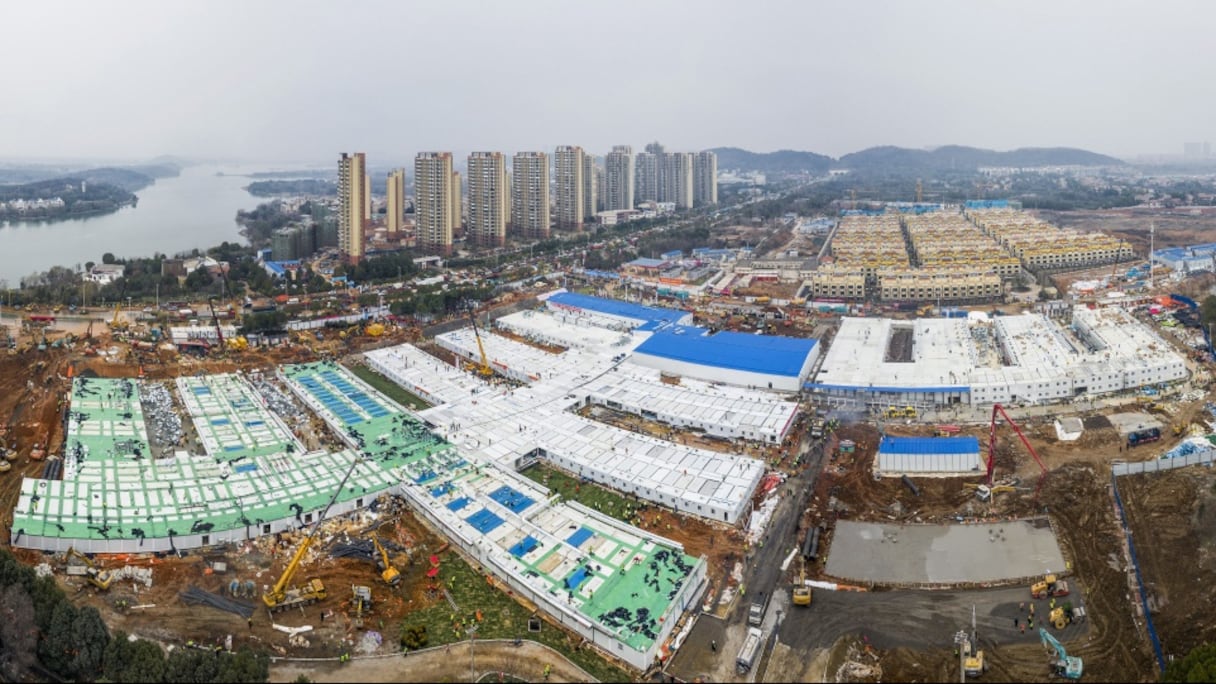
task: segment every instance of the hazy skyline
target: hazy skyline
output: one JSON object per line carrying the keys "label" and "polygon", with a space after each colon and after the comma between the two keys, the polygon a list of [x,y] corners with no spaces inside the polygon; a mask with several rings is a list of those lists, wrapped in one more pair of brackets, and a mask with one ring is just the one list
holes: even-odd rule
{"label": "hazy skyline", "polygon": [[1181,152],[1183,142],[1215,139],[1216,92],[1207,87],[1205,67],[1216,62],[1216,44],[1207,37],[1216,6],[1206,3],[1059,2],[523,2],[7,2],[0,11],[6,30],[1,46],[0,158],[146,158],[161,155],[327,164],[342,151],[367,151],[372,166],[405,163],[418,150],[547,150],[569,143],[603,156],[615,144],[642,145],[654,139],[677,151],[732,145],[753,150],[799,149],[837,156],[876,145],[916,147],[958,144],[997,149],[1070,145],[1117,156]]}

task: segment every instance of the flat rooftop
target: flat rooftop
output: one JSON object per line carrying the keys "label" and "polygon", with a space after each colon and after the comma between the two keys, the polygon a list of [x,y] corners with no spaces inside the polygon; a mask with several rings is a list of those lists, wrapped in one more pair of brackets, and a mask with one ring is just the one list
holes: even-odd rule
{"label": "flat rooftop", "polygon": [[280,420],[264,406],[263,401],[254,388],[234,374],[180,377],[176,381],[178,393],[193,422],[207,454],[219,460],[233,462],[264,455],[304,452],[303,446]]}
{"label": "flat rooftop", "polygon": [[656,331],[644,342],[634,352],[693,364],[759,373],[797,377],[817,344],[817,340],[721,331],[710,335],[707,329],[693,327],[673,326]]}
{"label": "flat rooftop", "polygon": [[910,474],[915,475],[948,474],[954,475],[979,472],[983,466],[978,439],[973,436],[960,435],[951,437],[900,437],[886,436],[880,441],[876,464],[878,474],[892,476]]}
{"label": "flat rooftop", "polygon": [[925,585],[1013,581],[1065,570],[1066,566],[1056,538],[1046,519],[1033,521],[1018,520],[987,524],[950,525],[893,525],[840,520],[836,525],[826,567],[827,574],[833,577],[860,582]]}
{"label": "flat rooftop", "polygon": [[617,347],[627,347],[631,348],[642,341],[643,336],[565,321],[561,317],[540,311],[522,311],[498,318],[493,322],[497,326],[526,337],[569,348],[598,349]]}
{"label": "flat rooftop", "polygon": [[547,296],[546,301],[551,308],[564,308],[574,310],[580,309],[617,317],[631,319],[638,322],[637,327],[644,330],[650,330],[661,324],[678,324],[690,318],[691,314],[683,310],[654,307],[612,299],[561,291]]}

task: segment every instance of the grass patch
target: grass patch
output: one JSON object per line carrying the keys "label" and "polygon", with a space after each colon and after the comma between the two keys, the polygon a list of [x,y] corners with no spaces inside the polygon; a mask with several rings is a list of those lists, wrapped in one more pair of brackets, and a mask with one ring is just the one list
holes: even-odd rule
{"label": "grass patch", "polygon": [[642,506],[638,502],[632,502],[622,495],[595,483],[583,482],[578,479],[550,466],[538,463],[524,470],[521,474],[560,494],[566,500],[576,501],[592,509],[614,518],[632,524],[638,521],[634,512]]}
{"label": "grass patch", "polygon": [[402,631],[410,627],[426,626],[429,647],[467,640],[466,628],[475,622],[475,610],[483,614],[476,633],[478,639],[528,639],[542,643],[558,651],[598,680],[606,682],[627,682],[632,680],[627,671],[609,663],[594,651],[587,649],[574,651],[571,636],[548,623],[543,623],[540,633],[528,633],[527,622],[530,615],[526,609],[494,587],[457,554],[449,552],[442,562],[439,576],[447,587],[459,609],[454,612],[446,600],[441,597],[432,606],[410,613],[401,622]]}
{"label": "grass patch", "polygon": [[386,377],[363,365],[352,365],[347,368],[359,378],[397,403],[415,410],[420,410],[432,407],[429,403],[395,383]]}

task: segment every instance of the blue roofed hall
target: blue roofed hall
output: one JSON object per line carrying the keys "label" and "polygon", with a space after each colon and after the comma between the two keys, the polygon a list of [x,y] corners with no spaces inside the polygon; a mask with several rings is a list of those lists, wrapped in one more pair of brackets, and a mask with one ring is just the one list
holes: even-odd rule
{"label": "blue roofed hall", "polygon": [[674,324],[681,325],[691,323],[692,314],[683,310],[648,306],[612,299],[561,291],[549,296],[546,300],[549,309],[559,312],[588,315],[605,319],[620,325],[624,325],[631,329],[650,330],[662,324]]}
{"label": "blue roofed hall", "polygon": [[713,382],[794,392],[798,391],[801,380],[807,377],[819,354],[819,344],[813,339],[749,334],[725,331],[709,334],[707,330],[694,327],[672,326],[653,332],[646,341],[636,348],[631,358],[634,362],[675,375],[692,377]]}
{"label": "blue roofed hall", "polygon": [[974,436],[961,435],[949,437],[905,437],[885,436],[880,442],[876,467],[879,474],[889,476],[912,475],[956,474],[980,472],[983,468],[978,439]]}

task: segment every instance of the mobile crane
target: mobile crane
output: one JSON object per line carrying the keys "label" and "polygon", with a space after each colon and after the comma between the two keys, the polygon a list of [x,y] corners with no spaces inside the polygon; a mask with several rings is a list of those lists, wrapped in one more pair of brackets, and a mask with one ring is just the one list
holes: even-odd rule
{"label": "mobile crane", "polygon": [[212,321],[214,325],[217,337],[217,344],[222,353],[225,347],[225,341],[222,332],[221,326],[219,322],[218,317],[213,307],[214,297],[208,299],[208,305],[211,315]]}
{"label": "mobile crane", "polygon": [[311,579],[303,585],[289,588],[290,583],[303,557],[314,541],[317,530],[358,465],[362,462],[362,458],[356,457],[326,506],[316,519],[310,532],[300,545],[275,585],[261,597],[265,605],[272,612],[288,608],[307,605],[326,598],[327,592],[321,580],[316,578]]}
{"label": "mobile crane", "polygon": [[372,533],[371,538],[380,557],[379,563],[381,571],[381,579],[387,584],[391,586],[397,586],[401,580],[400,572],[393,566],[386,550],[380,542],[376,535]]}
{"label": "mobile crane", "polygon": [[1040,627],[1039,630],[1041,641],[1045,646],[1054,651],[1055,657],[1051,662],[1053,674],[1072,680],[1079,680],[1083,673],[1083,663],[1082,658],[1068,655],[1063,645],[1044,628]]}
{"label": "mobile crane", "polygon": [[120,320],[120,303],[116,303],[113,316],[108,327],[115,331],[124,331],[128,329],[129,323],[125,320]]}
{"label": "mobile crane", "polygon": [[468,364],[468,370],[474,370],[480,375],[484,377],[488,377],[493,375],[493,371],[490,366],[486,352],[476,324],[474,312],[470,309],[469,317],[475,336],[478,348],[480,359],[480,366],[473,364]]}

